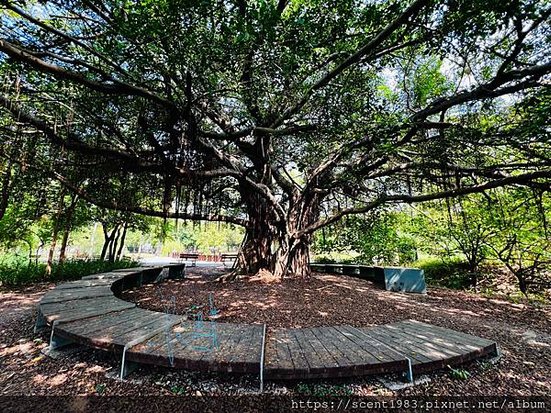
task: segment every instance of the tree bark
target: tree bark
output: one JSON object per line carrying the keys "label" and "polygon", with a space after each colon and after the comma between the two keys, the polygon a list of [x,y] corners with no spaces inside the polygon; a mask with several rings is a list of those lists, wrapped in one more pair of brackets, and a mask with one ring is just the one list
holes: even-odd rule
{"label": "tree bark", "polygon": [[66,258],[66,250],[71,230],[72,230],[73,218],[74,213],[76,206],[78,196],[74,195],[72,199],[71,204],[68,209],[66,215],[66,219],[65,226],[60,249],[59,264],[61,265],[65,262]]}
{"label": "tree bark", "polygon": [[47,262],[46,269],[46,274],[47,276],[51,275],[52,271],[53,261],[55,250],[57,243],[58,233],[59,227],[57,219],[54,223],[54,225],[52,235],[52,239],[50,245]]}
{"label": "tree bark", "polygon": [[253,275],[264,269],[270,271],[273,263],[272,248],[272,244],[274,240],[274,217],[273,210],[267,205],[266,201],[257,195],[248,193],[247,189],[243,189],[243,193],[247,202],[247,210],[249,217],[249,225],[246,227],[244,240],[240,248],[233,273],[223,278],[225,280],[230,280],[235,278],[240,275]]}
{"label": "tree bark", "polygon": [[102,251],[100,257],[101,260],[105,260],[106,256],[108,254],[110,247],[112,250],[112,245],[113,239],[118,228],[118,223],[117,226],[116,224],[110,234],[109,232],[106,224],[102,223],[102,227],[104,235],[104,243],[102,249]]}
{"label": "tree bark", "polygon": [[114,262],[117,249],[118,242],[120,237],[120,225],[117,225],[116,230],[113,231],[114,236],[112,236],[112,239],[109,246],[109,260],[110,262]]}
{"label": "tree bark", "polygon": [[54,219],[52,233],[52,239],[50,245],[47,262],[46,269],[46,274],[47,276],[51,275],[52,271],[54,255],[58,237],[61,217],[62,212],[64,208],[64,199],[65,193],[63,190],[60,195],[60,199],[58,204],[58,208]]}
{"label": "tree bark", "polygon": [[12,175],[12,163],[11,158],[8,162],[4,176],[2,180],[2,186],[0,194],[0,221],[3,217],[7,209],[9,201],[10,191],[10,187]]}
{"label": "tree bark", "polygon": [[252,275],[263,269],[272,272],[274,276],[281,278],[289,276],[296,277],[310,277],[310,247],[312,240],[312,234],[304,235],[299,238],[294,237],[293,233],[312,224],[318,217],[317,196],[307,196],[296,192],[292,198],[286,222],[277,222],[269,209],[264,209],[259,205],[249,207],[249,220],[254,226],[247,228],[246,237],[239,252],[235,272],[223,279],[227,280],[232,279],[237,275],[245,274]]}
{"label": "tree bark", "polygon": [[124,247],[126,235],[127,233],[127,224],[125,223],[123,227],[123,230],[121,238],[119,247],[115,258],[116,258],[117,261],[121,259],[122,251]]}

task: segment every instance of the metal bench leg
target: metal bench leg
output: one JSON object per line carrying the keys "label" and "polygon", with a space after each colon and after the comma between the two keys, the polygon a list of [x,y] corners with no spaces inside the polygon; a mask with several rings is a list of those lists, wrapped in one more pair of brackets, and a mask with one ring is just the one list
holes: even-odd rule
{"label": "metal bench leg", "polygon": [[123,352],[122,360],[121,365],[120,379],[122,380],[129,374],[135,371],[139,368],[139,363],[126,360],[126,348]]}
{"label": "metal bench leg", "polygon": [[38,333],[40,331],[44,330],[47,326],[46,320],[45,319],[40,309],[41,308],[38,308],[37,313],[37,317],[34,329],[34,333]]}
{"label": "metal bench leg", "polygon": [[58,336],[60,335],[55,334],[55,328],[57,324],[57,319],[53,324],[50,339],[50,343],[48,351],[56,350],[60,348],[68,345],[73,343],[73,341],[64,337]]}
{"label": "metal bench leg", "polygon": [[411,359],[410,358],[406,358],[408,363],[408,369],[406,373],[406,378],[409,383],[413,383],[414,381],[412,369]]}
{"label": "metal bench leg", "polygon": [[261,350],[260,367],[260,393],[263,393],[264,389],[264,370],[265,350],[266,326],[266,323],[263,326],[263,333],[262,342],[261,346],[262,346]]}

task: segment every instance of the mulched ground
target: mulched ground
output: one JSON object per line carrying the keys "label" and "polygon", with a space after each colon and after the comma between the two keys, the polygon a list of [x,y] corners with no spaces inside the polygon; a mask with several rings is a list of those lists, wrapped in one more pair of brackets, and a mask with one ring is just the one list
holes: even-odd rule
{"label": "mulched ground", "polygon": [[[124,299],[135,302],[141,307],[160,311],[164,309],[161,297],[175,297],[177,313],[184,314],[193,306],[207,306],[209,293],[213,294],[215,305],[221,312],[217,321],[266,323],[270,328],[318,326],[344,324],[367,326],[394,322],[410,318],[484,337],[498,342],[504,356],[495,364],[484,361],[473,362],[463,367],[471,376],[465,380],[455,378],[446,370],[429,375],[429,382],[394,392],[387,389],[375,378],[323,381],[312,383],[267,383],[266,390],[270,394],[396,395],[400,396],[451,395],[551,395],[551,307],[542,305],[520,304],[484,298],[474,294],[430,287],[428,296],[386,292],[366,281],[346,276],[316,275],[309,280],[287,280],[282,283],[266,283],[259,281],[240,281],[226,284],[213,281],[221,272],[191,267],[187,272],[189,279],[181,281],[166,281],[161,287],[149,286],[125,293]],[[258,389],[258,378],[253,376],[236,376],[189,372],[158,367],[142,367],[123,382],[110,377],[118,372],[119,360],[115,355],[78,346],[70,347],[56,359],[42,355],[41,350],[47,346],[48,332],[34,334],[35,306],[39,299],[54,284],[43,284],[15,291],[0,290],[0,395],[226,395],[255,394]]]}

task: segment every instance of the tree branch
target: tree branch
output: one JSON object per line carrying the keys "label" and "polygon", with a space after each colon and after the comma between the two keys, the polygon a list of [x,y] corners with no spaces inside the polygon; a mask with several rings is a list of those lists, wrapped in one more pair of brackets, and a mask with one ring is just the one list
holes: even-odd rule
{"label": "tree branch", "polygon": [[292,237],[299,238],[316,230],[333,223],[348,215],[363,213],[368,212],[386,203],[392,202],[411,203],[416,203],[439,199],[448,198],[475,193],[479,193],[491,189],[509,185],[522,184],[527,184],[537,179],[546,178],[551,178],[551,170],[543,170],[497,179],[481,184],[444,191],[414,196],[406,194],[389,195],[383,194],[375,200],[360,207],[355,207],[344,209],[330,217],[315,223],[294,233]]}
{"label": "tree branch", "polygon": [[119,95],[143,97],[147,99],[171,110],[178,110],[174,103],[143,88],[120,81],[114,79],[112,83],[104,83],[86,78],[83,74],[70,71],[56,65],[47,62],[27,52],[3,39],[0,39],[0,50],[15,60],[25,63],[42,72],[51,74],[55,77],[62,80],[69,80],[75,82],[95,91],[113,95]]}
{"label": "tree branch", "polygon": [[302,109],[314,92],[322,88],[328,84],[341,73],[348,68],[368,56],[376,54],[376,48],[391,36],[396,30],[410,19],[418,14],[424,6],[430,3],[430,0],[417,0],[396,19],[389,24],[373,38],[368,42],[338,65],[337,67],[326,74],[308,89],[301,99],[294,105],[286,110],[278,119],[274,121],[271,127],[276,128],[293,115]]}

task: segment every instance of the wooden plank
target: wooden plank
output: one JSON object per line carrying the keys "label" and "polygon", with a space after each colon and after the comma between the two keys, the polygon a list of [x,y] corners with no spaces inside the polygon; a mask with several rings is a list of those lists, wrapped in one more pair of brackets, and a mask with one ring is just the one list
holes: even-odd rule
{"label": "wooden plank", "polygon": [[110,287],[113,281],[106,279],[101,280],[99,279],[92,280],[81,280],[60,284],[55,287],[55,290],[74,289],[91,287],[100,286],[108,286]]}
{"label": "wooden plank", "polygon": [[456,350],[460,353],[467,353],[471,351],[476,351],[482,347],[479,345],[472,345],[464,339],[459,339],[451,337],[447,335],[445,336],[440,332],[428,331],[422,330],[416,327],[405,324],[401,324],[396,327],[401,331],[414,337],[421,341],[423,341],[439,347],[446,348],[452,350]]}
{"label": "wooden plank", "polygon": [[328,327],[326,330],[329,335],[333,337],[334,341],[333,341],[351,362],[352,362],[357,366],[362,366],[378,364],[381,362],[362,346],[358,345],[355,341],[350,339],[346,334],[340,333],[342,332],[334,327]]}
{"label": "wooden plank", "polygon": [[332,355],[340,367],[353,367],[354,363],[343,353],[333,341],[330,335],[327,334],[326,328],[320,327],[322,328],[311,328],[311,332],[318,338],[321,343]]}
{"label": "wooden plank", "polygon": [[350,326],[337,326],[335,329],[342,332],[342,334],[352,341],[356,343],[378,361],[363,366],[361,370],[371,373],[386,373],[400,371],[405,371],[408,367],[409,363],[405,356],[401,354],[376,338]]}
{"label": "wooden plank", "polygon": [[235,333],[232,336],[235,341],[233,345],[233,350],[228,361],[230,365],[235,366],[236,369],[240,370],[245,368],[245,364],[242,349],[243,345],[246,341],[247,337],[246,328],[242,329],[236,329]]}
{"label": "wooden plank", "polygon": [[120,324],[127,321],[141,317],[143,317],[143,311],[148,311],[135,307],[134,307],[127,310],[120,312],[109,313],[89,319],[84,323],[77,321],[64,324],[64,329],[71,332],[73,334],[81,334],[90,335],[96,331],[100,331]]}
{"label": "wooden plank", "polygon": [[[169,341],[160,334],[149,340],[132,351],[139,350],[145,358],[152,358],[164,359],[163,364],[168,365],[168,349],[171,348],[174,356],[174,366],[201,370],[218,371],[230,371],[254,373],[259,371],[259,365],[261,337],[258,333],[259,326],[235,325],[229,324],[219,328],[218,337],[220,344],[220,348],[207,351],[198,350],[194,348],[201,343],[197,340],[191,340],[194,333],[192,325],[188,325],[187,329],[181,341],[174,335],[169,336]],[[152,341],[154,349],[146,349]],[[133,353],[132,358],[141,357]]]}
{"label": "wooden plank", "polygon": [[301,332],[308,341],[319,357],[326,371],[334,370],[339,368],[339,365],[336,359],[331,352],[326,349],[326,348],[314,333],[313,334],[312,328],[301,329]]}
{"label": "wooden plank", "polygon": [[183,336],[186,336],[187,332],[191,332],[194,324],[190,321],[182,320],[175,326],[170,326],[171,318],[166,316],[166,315],[160,323],[160,327],[166,326],[166,331],[160,333],[146,341],[132,350],[134,352],[139,352],[145,355],[159,355],[163,346],[166,343],[168,334],[168,340],[171,341],[175,338],[175,330],[179,330]]}
{"label": "wooden plank", "polygon": [[411,358],[412,364],[416,364],[431,361],[431,359],[425,356],[422,351],[420,351],[403,342],[400,338],[393,335],[382,329],[382,325],[368,329],[358,329],[367,335],[371,336],[385,344],[393,350],[399,353],[404,357]]}
{"label": "wooden plank", "polygon": [[457,349],[451,349],[439,346],[429,341],[419,338],[404,331],[396,326],[387,325],[389,326],[385,326],[386,329],[391,331],[396,334],[403,339],[405,343],[410,343],[418,348],[423,348],[428,355],[429,353],[431,360],[441,360],[461,355],[461,352],[457,351]]}
{"label": "wooden plank", "polygon": [[[162,323],[166,321],[166,315],[161,321],[159,318],[149,319],[142,319],[142,323],[136,324],[132,327],[128,327],[125,331],[113,336],[113,341],[116,343],[123,343],[125,344],[135,340],[161,327],[164,327]],[[180,318],[179,316],[175,315],[170,315],[171,322]]]}
{"label": "wooden plank", "polygon": [[[483,338],[481,344],[470,345],[457,341],[446,347],[451,348],[461,354],[457,355],[449,355],[448,359],[436,360],[422,364],[415,365],[417,371],[427,371],[445,367],[447,365],[456,365],[485,355],[494,354],[494,355],[498,354],[497,343],[484,339]],[[435,329],[436,333],[442,333],[449,334],[449,331],[454,331],[444,328]],[[442,344],[444,340],[431,337],[431,342],[436,342]],[[470,336],[463,333],[459,334],[463,336],[462,340],[471,340]],[[427,336],[427,328],[425,324],[423,331]],[[419,325],[415,327],[419,330]]]}
{"label": "wooden plank", "polygon": [[363,331],[347,325],[340,325],[342,326],[335,327],[348,338],[356,343],[372,356],[378,363],[382,363],[403,360],[403,356],[391,349],[386,345]]}
{"label": "wooden plank", "polygon": [[128,274],[112,272],[108,272],[106,273],[102,273],[89,275],[87,276],[81,277],[81,280],[85,280],[104,279],[110,279],[114,280],[123,278]]}
{"label": "wooden plank", "polygon": [[267,338],[266,347],[266,366],[265,370],[269,371],[270,369],[274,373],[282,371],[290,371],[294,369],[294,367],[286,341],[289,340],[287,329],[272,331]]}
{"label": "wooden plank", "polygon": [[68,301],[56,303],[38,303],[44,315],[51,314],[55,314],[59,311],[74,310],[78,308],[92,308],[95,306],[103,306],[111,304],[122,303],[128,303],[124,301],[111,296],[112,297],[103,297],[87,299]]}
{"label": "wooden plank", "polygon": [[54,303],[66,301],[77,300],[88,298],[105,297],[112,296],[113,294],[109,286],[101,286],[97,287],[91,287],[83,289],[67,289],[46,293],[40,301],[40,304]]}
{"label": "wooden plank", "polygon": [[429,351],[423,346],[416,343],[411,340],[404,339],[400,334],[393,330],[388,330],[385,325],[372,329],[370,333],[378,336],[382,341],[387,343],[412,360],[412,364],[416,364],[415,360],[421,363],[431,362],[437,359],[441,359],[445,357],[445,354],[436,354],[433,352]]}
{"label": "wooden plank", "polygon": [[[97,299],[90,299],[62,302],[64,303],[56,303],[40,305],[41,312],[48,323],[50,323],[56,320],[74,316],[75,315],[80,315],[84,318],[93,313],[100,311],[110,312],[119,311],[126,309],[135,307],[135,304],[119,300],[113,297],[101,297]],[[86,300],[87,305],[78,305]],[[101,298],[108,299],[100,301]]]}
{"label": "wooden plank", "polygon": [[132,335],[128,333],[135,332],[139,329],[144,329],[148,326],[153,327],[146,331],[153,331],[157,326],[157,320],[150,318],[140,320],[139,325],[134,325],[130,330],[126,329],[122,334],[120,330],[116,330],[102,333],[102,331],[98,331],[88,334],[81,334],[80,337],[86,341],[90,345],[94,347],[112,350],[121,350],[129,341],[140,336],[138,334]]}
{"label": "wooden plank", "polygon": [[324,375],[327,370],[322,358],[317,352],[311,342],[306,336],[302,328],[298,328],[292,330],[295,337],[302,349],[309,366],[310,372],[312,373]]}
{"label": "wooden plank", "polygon": [[458,340],[462,342],[467,342],[482,346],[486,346],[490,345],[495,344],[495,342],[487,339],[458,331],[445,328],[444,327],[436,326],[416,321],[417,320],[408,320],[398,323],[401,325],[411,326],[413,328],[420,329],[429,333],[439,334],[439,335],[453,338]]}
{"label": "wooden plank", "polygon": [[71,328],[67,328],[62,324],[59,329],[63,334],[76,341],[83,342],[94,347],[112,349],[117,347],[124,346],[125,342],[119,339],[118,336],[123,332],[128,330],[131,326],[147,324],[156,321],[152,316],[145,318],[141,317],[135,325],[131,323],[137,319],[132,318],[119,324],[113,325],[104,329],[97,330],[88,332],[84,331],[74,335]]}
{"label": "wooden plank", "polygon": [[111,340],[114,340],[121,336],[127,335],[129,333],[141,327],[150,323],[156,323],[160,325],[161,320],[166,316],[162,313],[154,312],[146,312],[143,309],[144,312],[135,317],[129,319],[119,324],[113,325],[105,328],[100,331],[95,332],[91,333],[92,335],[100,333],[104,336],[108,336]]}
{"label": "wooden plank", "polygon": [[[230,356],[229,363],[235,371],[240,371],[259,372],[259,360],[260,356],[258,350],[261,344],[260,340],[255,341],[253,339],[255,327],[251,325],[245,327],[245,325],[238,330],[239,337],[234,346],[233,345],[234,350]],[[217,353],[213,353],[216,362]]]}
{"label": "wooden plank", "polygon": [[163,268],[158,266],[154,267],[147,267],[143,266],[145,267],[141,267],[125,268],[117,269],[110,271],[113,273],[138,273],[148,269],[161,269]]}
{"label": "wooden plank", "polygon": [[286,343],[290,353],[294,368],[294,374],[307,376],[310,369],[310,366],[304,354],[303,355],[303,350],[299,344],[293,332],[295,329],[286,329],[287,337],[287,341]]}
{"label": "wooden plank", "polygon": [[281,357],[278,352],[276,343],[276,339],[274,339],[273,334],[277,334],[277,332],[273,333],[267,328],[266,336],[265,351],[265,355],[264,370],[277,370],[279,365],[279,361]]}

